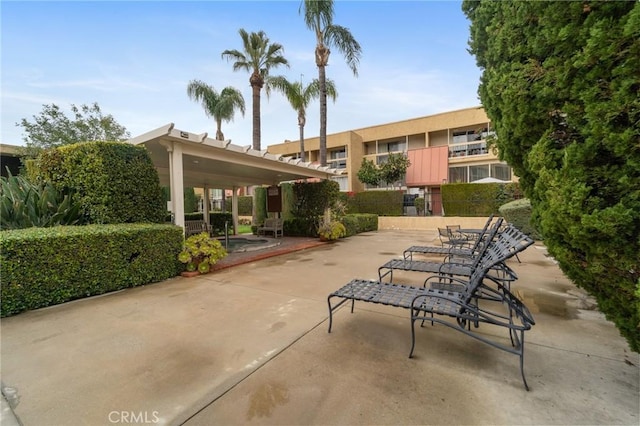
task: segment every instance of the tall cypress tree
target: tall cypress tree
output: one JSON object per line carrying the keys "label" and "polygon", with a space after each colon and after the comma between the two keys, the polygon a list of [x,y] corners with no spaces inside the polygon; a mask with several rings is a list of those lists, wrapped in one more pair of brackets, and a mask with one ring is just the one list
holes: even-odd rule
{"label": "tall cypress tree", "polygon": [[634,352],[640,349],[640,2],[501,2],[464,0],[463,9],[470,21],[470,49],[483,71],[479,91],[482,102],[495,127],[500,156],[512,166],[520,178],[521,186],[532,202],[535,222],[542,232],[546,245],[566,275],[596,298],[600,309],[618,328]]}

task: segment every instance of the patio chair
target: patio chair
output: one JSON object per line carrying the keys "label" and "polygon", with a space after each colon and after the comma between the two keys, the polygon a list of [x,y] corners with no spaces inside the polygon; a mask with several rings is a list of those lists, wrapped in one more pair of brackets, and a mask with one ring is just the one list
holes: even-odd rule
{"label": "patio chair", "polygon": [[[501,240],[491,238],[467,280],[437,274],[428,278],[422,287],[360,279],[355,279],[329,295],[327,300],[329,309],[329,334],[332,328],[333,312],[346,302],[351,300],[351,313],[354,312],[355,300],[359,301],[410,309],[411,335],[411,347],[408,357],[412,358],[415,347],[415,322],[445,325],[491,346],[519,356],[521,374],[525,389],[529,390],[524,373],[524,332],[529,329],[536,323],[525,305],[512,294],[501,282],[490,277],[487,272],[512,254],[510,250]],[[475,330],[482,325],[493,326],[507,330],[511,346],[505,345],[500,337],[492,333],[479,333]],[[444,290],[429,285],[430,280],[439,280],[443,278],[456,282],[455,290]],[[341,299],[335,305],[331,305],[334,298]],[[488,280],[492,282],[491,287],[484,282]],[[490,231],[495,235],[496,229]]]}
{"label": "patio chair", "polygon": [[456,235],[447,228],[438,228],[438,236],[440,240],[442,247],[461,247],[468,246],[469,242],[468,238],[459,236],[461,235]]}
{"label": "patio chair", "polygon": [[[495,215],[490,215],[483,227],[479,232],[478,237],[473,241],[473,245],[468,246],[468,242],[459,246],[451,245],[446,247],[428,246],[411,246],[403,252],[404,259],[413,260],[413,254],[415,253],[427,255],[461,256],[466,257],[470,256],[474,253],[476,253],[480,246],[484,241],[487,231]],[[442,228],[438,228],[440,233]],[[444,228],[442,232],[446,232]]]}
{"label": "patio chair", "polygon": [[380,282],[388,275],[389,281],[393,281],[393,272],[397,270],[428,273],[437,273],[443,276],[469,277],[473,272],[481,258],[482,254],[489,245],[498,245],[504,253],[503,259],[491,267],[490,272],[492,277],[502,282],[508,289],[511,283],[517,279],[517,274],[506,264],[506,260],[516,255],[534,243],[532,239],[510,224],[506,227],[501,227],[503,219],[499,218],[489,229],[486,239],[478,253],[473,253],[468,257],[451,257],[441,262],[404,259],[392,259],[379,267],[378,272]]}

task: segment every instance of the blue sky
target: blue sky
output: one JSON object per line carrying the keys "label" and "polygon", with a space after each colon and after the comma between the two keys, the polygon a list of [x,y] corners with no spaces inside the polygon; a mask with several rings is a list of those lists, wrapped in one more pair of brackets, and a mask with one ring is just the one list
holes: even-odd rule
{"label": "blue sky", "polygon": [[[299,14],[300,1],[210,1],[176,2],[167,1],[41,2],[3,0],[0,4],[1,24],[1,143],[22,145],[22,128],[15,125],[22,117],[31,120],[42,111],[42,105],[55,103],[71,116],[69,106],[98,102],[104,114],[110,114],[134,136],[174,122],[177,129],[215,136],[215,122],[206,116],[200,104],[187,98],[186,88],[190,80],[200,79],[220,90],[228,85],[238,88],[244,94],[247,110],[244,117],[238,113],[233,121],[222,126],[225,137],[238,145],[250,145],[252,141],[251,98],[248,72],[231,70],[233,65],[220,57],[225,48],[243,50],[237,30],[264,31],[271,41],[282,44],[291,68],[276,68],[271,73],[308,82],[319,75],[314,60],[315,39]],[[335,3],[334,23],[347,27],[362,46],[362,55],[356,79],[337,49],[332,49],[326,76],[336,82],[339,96],[336,102],[328,104],[328,134],[479,105],[477,90],[480,73],[473,57],[467,52],[468,24],[458,1],[339,1]],[[282,96],[275,93],[268,99],[262,90],[262,147],[298,138],[297,115]],[[319,105],[316,100],[308,109],[305,137],[319,135]]]}

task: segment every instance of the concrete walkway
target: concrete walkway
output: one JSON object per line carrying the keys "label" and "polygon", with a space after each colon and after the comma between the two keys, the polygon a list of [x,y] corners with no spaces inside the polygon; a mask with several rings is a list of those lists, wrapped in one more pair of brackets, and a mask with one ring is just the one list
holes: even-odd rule
{"label": "concrete walkway", "polygon": [[[532,391],[525,391],[520,378],[518,358],[444,327],[426,327],[418,332],[414,359],[409,359],[410,331],[407,310],[357,303],[353,315],[344,307],[334,315],[333,332],[327,333],[327,295],[355,277],[377,278],[377,268],[412,244],[435,244],[434,231],[379,231],[359,235],[334,243],[265,259],[227,268],[194,279],[176,278],[161,283],[82,300],[1,319],[1,379],[4,385],[18,391],[13,403],[17,419],[25,425],[102,425],[117,424],[224,425],[257,424],[297,425],[318,424],[612,424],[637,425],[640,421],[640,360],[588,298],[564,277],[541,244],[530,248],[511,265],[521,278],[512,286],[534,314],[537,323],[526,336],[525,373]],[[395,273],[398,282],[421,283],[423,276],[416,273]]]}

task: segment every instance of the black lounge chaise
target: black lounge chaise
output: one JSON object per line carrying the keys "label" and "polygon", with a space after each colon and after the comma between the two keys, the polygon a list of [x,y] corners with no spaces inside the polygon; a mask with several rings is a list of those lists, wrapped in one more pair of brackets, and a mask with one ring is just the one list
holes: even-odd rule
{"label": "black lounge chaise", "polygon": [[[472,240],[466,239],[462,240],[459,244],[453,244],[445,246],[444,243],[441,247],[435,246],[424,246],[414,245],[403,251],[403,258],[407,260],[413,260],[413,254],[452,256],[457,256],[468,257],[477,252],[480,246],[484,241],[487,231],[494,217],[492,214],[485,223],[484,227],[478,231],[477,237]],[[439,228],[439,236],[447,232],[446,229]]]}
{"label": "black lounge chaise", "polygon": [[[388,276],[389,281],[393,281],[393,272],[398,270],[428,273],[437,273],[441,275],[468,277],[472,274],[476,264],[480,258],[480,252],[466,257],[460,257],[450,258],[443,262],[403,259],[393,259],[378,268],[379,281]],[[500,218],[491,225],[489,233],[485,235],[486,241],[480,245],[485,247],[489,244],[499,244],[507,250],[507,256],[501,261],[492,266],[491,270],[492,276],[506,284],[517,279],[517,274],[504,262],[509,258],[516,255],[534,243],[532,239],[510,224],[503,228],[501,226],[504,219]]]}
{"label": "black lounge chaise", "polygon": [[[411,336],[411,348],[408,356],[412,358],[415,347],[415,324],[418,320],[422,326],[426,322],[447,326],[494,347],[519,356],[521,374],[525,389],[529,390],[524,373],[524,333],[536,323],[524,304],[517,298],[499,281],[487,274],[495,266],[513,255],[508,246],[493,237],[497,230],[493,229],[490,241],[483,250],[470,275],[467,279],[438,275],[430,276],[421,287],[369,280],[355,279],[328,296],[329,318],[329,333],[332,328],[333,312],[346,302],[351,300],[351,312],[353,313],[356,300],[366,302],[398,307],[410,310]],[[507,330],[511,345],[505,344],[504,339],[492,333],[479,333],[475,330],[481,326],[494,327]],[[442,278],[457,284],[449,289],[437,288]],[[334,298],[342,299],[332,306]],[[430,280],[438,281],[430,287]]]}

